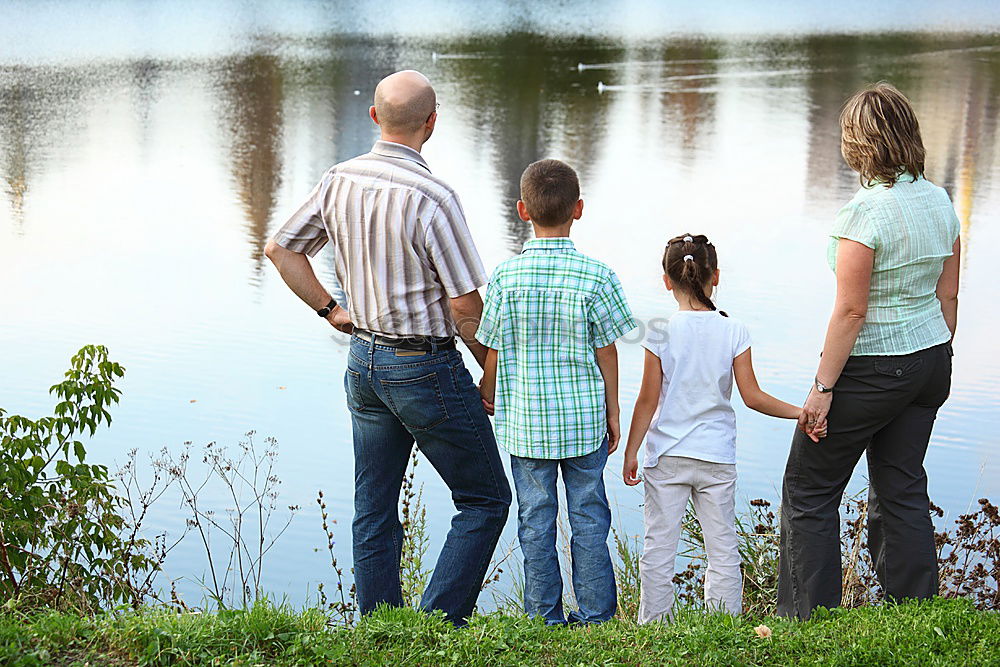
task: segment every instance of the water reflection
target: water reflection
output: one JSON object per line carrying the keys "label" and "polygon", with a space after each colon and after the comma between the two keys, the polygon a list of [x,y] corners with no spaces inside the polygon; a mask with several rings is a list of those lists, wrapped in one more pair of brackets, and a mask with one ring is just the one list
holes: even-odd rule
{"label": "water reflection", "polygon": [[[930,453],[932,494],[949,511],[962,511],[977,477],[982,495],[1000,495],[991,434],[1000,410],[992,305],[1000,297],[990,264],[995,261],[1000,100],[1000,38],[970,35],[811,36],[765,39],[671,37],[651,39],[562,38],[516,31],[453,37],[376,37],[353,34],[259,35],[231,52],[199,58],[143,57],[48,64],[0,65],[0,267],[0,364],[8,381],[0,390],[0,407],[28,412],[49,402],[36,380],[53,375],[82,339],[111,343],[131,379],[114,428],[93,452],[110,461],[132,446],[233,440],[249,428],[280,438],[288,502],[310,507],[314,488],[332,490],[338,519],[350,516],[350,425],[338,388],[344,353],[262,262],[263,244],[330,165],[368,150],[376,133],[366,113],[376,81],[395,69],[412,66],[429,74],[443,102],[431,165],[459,190],[488,266],[518,251],[531,230],[512,213],[522,168],[543,156],[563,157],[579,169],[588,203],[587,221],[574,232],[581,248],[608,261],[621,277],[640,317],[663,316],[669,307],[655,268],[665,238],[695,226],[718,238],[727,263],[722,287],[727,308],[749,321],[767,388],[791,401],[807,385],[831,289],[822,251],[831,217],[859,185],[839,156],[838,116],[843,100],[865,82],[886,78],[899,84],[917,106],[928,151],[928,176],[950,190],[962,221],[966,252],[963,323],[953,399],[942,413]],[[741,493],[773,498],[788,437],[784,425],[741,413]],[[301,573],[313,565],[313,519],[306,517],[280,558],[271,590],[302,596]],[[101,308],[81,304],[71,327],[37,304],[61,303],[68,283],[93,288]],[[622,346],[622,405],[627,414],[642,370],[637,346]],[[447,529],[448,491],[427,475],[433,542]],[[634,497],[624,497],[619,515],[627,531],[636,532],[641,522]],[[318,257],[325,284],[331,280],[330,251]],[[350,559],[346,540],[337,556]],[[136,304],[152,305],[139,318]]]}
{"label": "water reflection", "polygon": [[73,142],[67,139],[67,134],[80,131],[80,115],[84,110],[82,96],[86,83],[81,73],[73,69],[56,69],[0,66],[0,172],[10,207],[14,230],[18,233],[24,232],[25,214],[33,179],[45,171],[48,161],[63,143],[70,146]]}
{"label": "water reflection", "polygon": [[222,120],[229,146],[229,160],[235,189],[245,215],[250,258],[253,263],[253,280],[258,280],[263,266],[263,250],[266,243],[277,192],[281,182],[282,156],[281,150],[284,91],[284,73],[277,57],[272,55],[254,54],[224,63],[220,69],[218,86],[221,98]]}
{"label": "water reflection", "polygon": [[494,184],[500,191],[495,212],[506,224],[508,249],[517,253],[532,231],[512,213],[519,194],[519,178],[528,163],[555,155],[572,160],[586,185],[608,128],[608,105],[578,73],[578,63],[622,58],[625,49],[589,39],[565,42],[539,39],[537,35],[515,33],[500,38],[447,42],[444,53],[434,53],[432,59],[438,71],[466,113],[476,153],[489,155],[494,167]]}

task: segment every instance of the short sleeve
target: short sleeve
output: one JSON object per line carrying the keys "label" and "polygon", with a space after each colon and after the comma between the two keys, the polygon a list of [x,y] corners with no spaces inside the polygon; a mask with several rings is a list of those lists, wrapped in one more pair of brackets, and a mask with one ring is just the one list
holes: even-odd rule
{"label": "short sleeve", "polygon": [[488,285],[479,327],[476,333],[476,339],[483,345],[489,348],[499,350],[501,345],[502,306],[503,294],[500,288],[497,274],[495,272]]}
{"label": "short sleeve", "polygon": [[838,212],[831,236],[836,239],[846,239],[860,243],[874,250],[878,250],[879,242],[877,231],[867,206],[857,202],[850,202]]}
{"label": "short sleeve", "polygon": [[425,243],[429,258],[449,298],[454,298],[470,293],[486,283],[486,273],[466,222],[464,212],[457,197],[453,195],[441,204],[435,212],[425,229]]}
{"label": "short sleeve", "polygon": [[595,348],[602,348],[614,343],[617,339],[637,326],[627,302],[623,289],[615,272],[609,271],[608,276],[600,284],[592,300],[588,310],[588,327],[592,343]]}
{"label": "short sleeve", "polygon": [[958,240],[961,234],[961,222],[956,213],[953,206],[951,208],[951,242],[953,246],[956,240]]}
{"label": "short sleeve", "polygon": [[325,177],[312,191],[307,199],[298,210],[275,234],[274,241],[282,247],[288,250],[314,256],[328,242],[328,234],[323,220],[322,205],[326,185],[329,181]]}
{"label": "short sleeve", "polygon": [[738,326],[735,328],[733,350],[733,357],[734,359],[748,350],[751,346],[751,339],[749,331],[746,325],[742,323],[738,323]]}

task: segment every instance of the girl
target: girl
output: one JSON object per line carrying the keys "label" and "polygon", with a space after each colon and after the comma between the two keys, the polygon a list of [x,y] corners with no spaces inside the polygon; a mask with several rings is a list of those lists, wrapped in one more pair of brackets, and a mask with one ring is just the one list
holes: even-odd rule
{"label": "girl", "polygon": [[628,437],[623,473],[626,485],[638,485],[638,450],[645,437],[646,451],[643,462],[645,487],[645,548],[640,561],[641,593],[639,623],[672,617],[674,561],[686,505],[691,498],[703,532],[708,559],[705,587],[706,607],[735,615],[741,612],[742,580],[735,522],[735,414],[730,403],[734,373],[742,398],[749,408],[772,416],[797,420],[801,410],[760,390],[751,363],[750,340],[746,327],[717,309],[710,296],[719,281],[716,249],[705,236],[683,235],[670,240],[663,259],[665,287],[675,296],[679,309],[661,329],[652,328],[647,340],[643,378]]}

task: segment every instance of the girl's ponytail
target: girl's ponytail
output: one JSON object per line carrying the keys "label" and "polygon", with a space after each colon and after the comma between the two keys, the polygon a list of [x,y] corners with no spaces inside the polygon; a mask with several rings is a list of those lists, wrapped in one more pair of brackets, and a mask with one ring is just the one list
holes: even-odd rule
{"label": "girl's ponytail", "polygon": [[714,311],[718,309],[705,291],[705,287],[710,281],[718,267],[716,250],[706,236],[685,234],[669,240],[663,259],[664,272],[677,287],[697,300],[708,309]]}

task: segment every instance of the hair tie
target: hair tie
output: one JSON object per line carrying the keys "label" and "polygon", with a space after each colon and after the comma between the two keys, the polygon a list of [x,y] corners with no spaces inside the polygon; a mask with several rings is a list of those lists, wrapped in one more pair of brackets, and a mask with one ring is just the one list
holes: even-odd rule
{"label": "hair tie", "polygon": [[683,240],[683,241],[687,243],[691,243],[693,242],[693,238],[690,236],[685,236]]}
{"label": "hair tie", "polygon": [[693,256],[689,254],[690,255],[685,255],[683,259],[685,262],[690,261],[694,262],[694,258]]}

